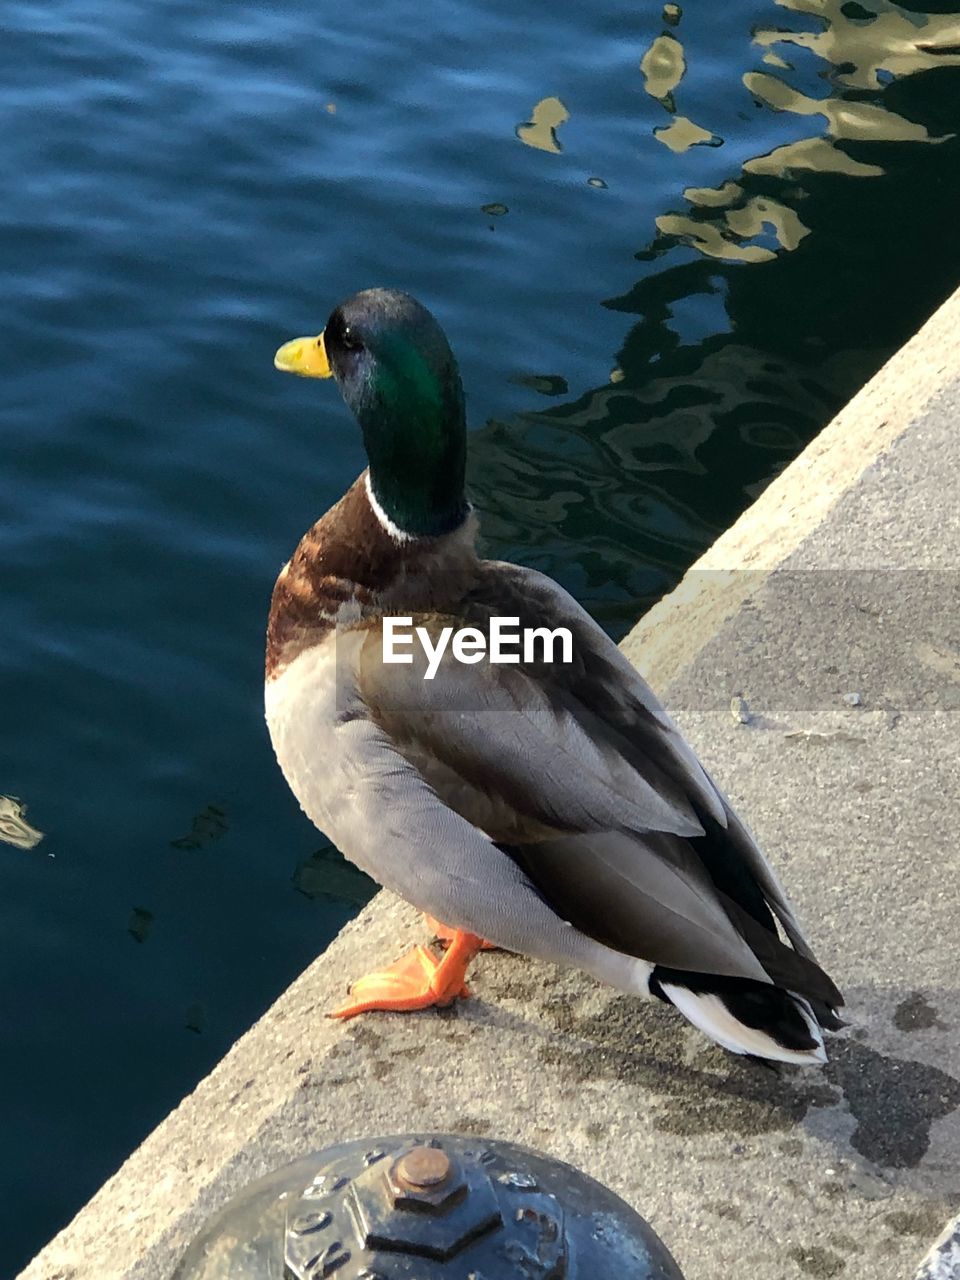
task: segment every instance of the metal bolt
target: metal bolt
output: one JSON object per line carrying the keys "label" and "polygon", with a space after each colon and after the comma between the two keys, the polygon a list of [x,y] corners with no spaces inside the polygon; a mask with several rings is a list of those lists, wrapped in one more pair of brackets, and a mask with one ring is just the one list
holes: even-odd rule
{"label": "metal bolt", "polygon": [[416,1191],[426,1191],[441,1187],[450,1178],[452,1171],[452,1163],[446,1152],[435,1147],[418,1146],[405,1154],[395,1165],[394,1174],[400,1185]]}

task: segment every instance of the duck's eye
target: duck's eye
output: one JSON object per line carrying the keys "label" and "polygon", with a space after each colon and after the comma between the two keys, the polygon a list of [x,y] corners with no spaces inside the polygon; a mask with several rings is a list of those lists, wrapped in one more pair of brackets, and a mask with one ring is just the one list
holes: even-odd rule
{"label": "duck's eye", "polygon": [[351,351],[360,351],[363,347],[363,342],[352,330],[349,326],[345,326],[342,333],[341,338],[342,344],[345,349]]}

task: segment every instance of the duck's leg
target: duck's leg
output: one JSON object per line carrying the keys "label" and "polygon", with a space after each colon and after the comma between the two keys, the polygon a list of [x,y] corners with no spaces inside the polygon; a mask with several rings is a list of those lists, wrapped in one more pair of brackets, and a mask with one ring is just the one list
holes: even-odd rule
{"label": "duck's leg", "polygon": [[[454,927],[444,925],[434,917],[425,913],[424,917],[426,925],[439,944],[445,948],[450,944],[458,932]],[[486,940],[480,940],[480,950],[496,950],[496,944]]]}
{"label": "duck's leg", "polygon": [[449,1005],[456,997],[470,995],[465,983],[466,968],[482,946],[482,939],[465,931],[454,931],[449,947],[439,961],[427,947],[418,946],[387,968],[360,978],[351,987],[349,1000],[328,1015],[337,1018],[348,1018],[370,1010],[409,1011]]}

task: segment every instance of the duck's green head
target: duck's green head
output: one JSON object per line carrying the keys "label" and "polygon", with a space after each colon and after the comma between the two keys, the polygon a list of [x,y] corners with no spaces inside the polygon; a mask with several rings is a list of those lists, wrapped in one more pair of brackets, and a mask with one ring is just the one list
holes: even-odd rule
{"label": "duck's green head", "polygon": [[360,423],[368,459],[372,492],[383,513],[396,528],[409,536],[437,536],[461,525],[467,511],[464,490],[466,439],[463,391],[457,365],[444,333],[429,311],[409,295],[389,289],[370,289],[351,296],[333,311],[322,334],[316,337],[294,339],[280,348],[275,357],[276,368],[303,376],[336,379],[344,399]]}

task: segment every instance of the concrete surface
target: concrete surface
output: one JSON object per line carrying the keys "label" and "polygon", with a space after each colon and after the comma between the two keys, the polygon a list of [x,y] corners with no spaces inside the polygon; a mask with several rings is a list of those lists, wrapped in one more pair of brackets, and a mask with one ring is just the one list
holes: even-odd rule
{"label": "concrete surface", "polygon": [[516,1140],[578,1165],[622,1195],[650,1220],[690,1279],[798,1280],[841,1276],[907,1280],[960,1200],[960,992],[957,975],[960,652],[960,530],[957,425],[960,420],[960,298],[952,299],[624,642],[772,854],[823,961],[846,991],[853,1026],[831,1041],[828,1067],[771,1074],[713,1048],[669,1009],[624,997],[580,976],[499,953],[479,958],[472,983],[476,998],[442,1014],[374,1015],[343,1026],[322,1018],[351,977],[424,936],[414,911],[380,894],[22,1274],[25,1280],[161,1280],[206,1215],[244,1182],[312,1148],[355,1136],[426,1128]]}

